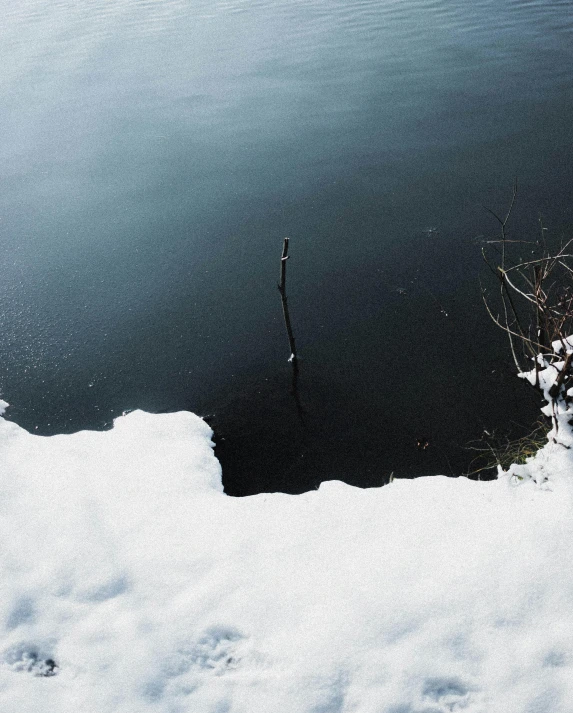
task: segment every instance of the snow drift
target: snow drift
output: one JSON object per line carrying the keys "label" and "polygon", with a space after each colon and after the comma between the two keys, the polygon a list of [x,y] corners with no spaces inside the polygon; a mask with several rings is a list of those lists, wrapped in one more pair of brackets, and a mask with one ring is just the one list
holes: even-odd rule
{"label": "snow drift", "polygon": [[207,424],[190,413],[156,415],[134,412],[116,420],[113,430],[52,437],[33,436],[0,417],[0,709],[5,713],[255,713],[274,710],[283,713],[565,713],[573,710],[573,537],[573,464],[567,448],[551,442],[528,467],[543,478],[515,478],[511,473],[489,483],[439,477],[396,482],[379,489],[362,490],[337,482],[323,483],[319,490],[296,496],[269,493],[236,500],[224,494]]}

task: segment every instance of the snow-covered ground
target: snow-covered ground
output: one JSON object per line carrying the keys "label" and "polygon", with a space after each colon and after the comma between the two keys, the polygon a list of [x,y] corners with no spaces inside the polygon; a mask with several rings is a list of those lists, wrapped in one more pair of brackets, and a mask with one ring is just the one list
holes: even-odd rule
{"label": "snow-covered ground", "polygon": [[44,438],[30,434],[0,417],[0,712],[5,713],[444,713],[571,713],[573,704],[573,463],[566,448],[553,444],[542,450],[522,481],[508,475],[487,483],[438,476],[396,482],[379,489],[362,490],[334,481],[303,495],[266,494],[234,500],[222,492],[219,466],[213,454],[208,425],[190,413],[155,415],[135,412],[116,420],[113,430]]}

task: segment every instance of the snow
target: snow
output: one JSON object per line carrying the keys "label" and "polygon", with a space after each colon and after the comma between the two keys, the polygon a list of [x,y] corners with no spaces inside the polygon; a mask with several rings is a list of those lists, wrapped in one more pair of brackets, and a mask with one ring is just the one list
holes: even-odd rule
{"label": "snow", "polygon": [[573,464],[569,450],[559,443],[550,442],[517,478],[514,469],[491,483],[439,476],[395,481],[384,488],[361,490],[333,480],[304,495],[264,494],[235,500],[224,494],[207,424],[190,413],[152,415],[137,411],[117,419],[112,430],[51,437],[34,436],[0,417],[0,696],[2,713],[369,713],[572,713],[573,705]]}
{"label": "snow", "polygon": [[564,349],[567,354],[573,351],[573,336],[569,336],[562,339],[559,339],[552,342],[552,350],[557,354],[561,354]]}

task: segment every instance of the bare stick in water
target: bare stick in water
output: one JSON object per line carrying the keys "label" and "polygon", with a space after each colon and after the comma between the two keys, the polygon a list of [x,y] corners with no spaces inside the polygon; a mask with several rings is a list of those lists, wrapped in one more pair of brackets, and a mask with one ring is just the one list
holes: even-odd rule
{"label": "bare stick in water", "polygon": [[291,392],[294,398],[298,415],[304,426],[304,411],[301,404],[298,391],[298,384],[299,370],[296,346],[289,313],[286,291],[286,263],[289,258],[288,252],[289,244],[289,238],[284,238],[280,269],[280,280],[278,287],[281,297],[282,306],[285,326],[288,338],[290,351],[291,352],[289,360],[292,366],[292,388]]}
{"label": "bare stick in water", "polygon": [[285,326],[287,333],[291,355],[289,360],[293,365],[293,370],[297,370],[298,368],[295,340],[291,324],[286,293],[286,263],[289,258],[288,252],[289,244],[289,238],[285,238],[281,257],[280,274],[280,281],[278,287],[281,297]]}

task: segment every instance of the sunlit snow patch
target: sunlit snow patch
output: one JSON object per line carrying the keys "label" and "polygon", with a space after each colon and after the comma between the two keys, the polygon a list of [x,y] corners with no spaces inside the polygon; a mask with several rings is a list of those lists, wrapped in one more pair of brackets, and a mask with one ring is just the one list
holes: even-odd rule
{"label": "sunlit snow patch", "polygon": [[573,576],[570,565],[573,540],[570,451],[543,450],[539,456],[554,490],[543,490],[531,479],[512,487],[509,476],[490,484],[438,476],[394,483],[381,489],[362,490],[332,481],[304,495],[266,494],[238,499],[225,496],[208,425],[190,413],[151,415],[137,411],[116,420],[113,430],[46,438],[32,435],[0,417],[0,696],[2,713],[143,713],[256,713],[275,710],[285,713],[525,713],[569,713],[573,692]]}

